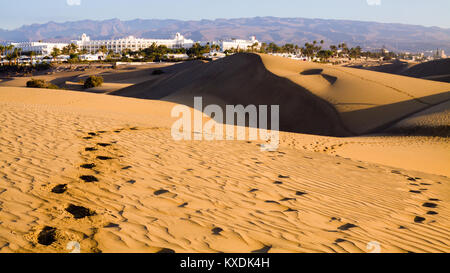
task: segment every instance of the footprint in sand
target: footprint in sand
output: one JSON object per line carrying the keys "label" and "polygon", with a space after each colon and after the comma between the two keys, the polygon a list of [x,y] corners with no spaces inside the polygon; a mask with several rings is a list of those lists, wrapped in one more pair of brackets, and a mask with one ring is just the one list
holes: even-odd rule
{"label": "footprint in sand", "polygon": [[169,192],[168,190],[160,189],[162,190],[158,190],[154,192],[154,195],[158,196],[166,193],[170,193]]}
{"label": "footprint in sand", "polygon": [[297,199],[293,198],[284,198],[279,201],[281,202],[290,201],[294,201]]}
{"label": "footprint in sand", "polygon": [[425,202],[422,206],[424,207],[431,208],[436,208],[438,205],[434,203],[430,203],[428,202],[426,204]]}
{"label": "footprint in sand", "polygon": [[103,227],[106,228],[118,228],[121,227],[117,224],[113,223],[108,223],[108,224]]}
{"label": "footprint in sand", "polygon": [[65,210],[74,216],[75,219],[80,219],[91,216],[96,215],[96,212],[89,209],[81,206],[77,206],[72,204],[70,204]]}
{"label": "footprint in sand", "polygon": [[212,234],[217,236],[220,235],[222,234],[220,234],[223,230],[223,229],[219,227],[214,228],[212,230]]}
{"label": "footprint in sand", "polygon": [[38,243],[42,245],[48,246],[52,244],[54,242],[56,242],[56,232],[57,228],[47,226],[43,228],[43,230],[39,233],[38,238]]}
{"label": "footprint in sand", "polygon": [[338,230],[340,230],[344,231],[349,230],[349,229],[359,227],[355,225],[350,223],[348,223],[343,225],[339,227],[338,226]]}
{"label": "footprint in sand", "polygon": [[258,191],[260,190],[258,189],[252,189],[248,191],[250,192],[248,193],[252,193]]}
{"label": "footprint in sand", "polygon": [[97,143],[97,145],[103,147],[107,147],[112,146],[112,144],[106,143]]}
{"label": "footprint in sand", "polygon": [[176,253],[174,250],[166,248],[164,248],[162,249],[156,253],[160,254],[172,254]]}
{"label": "footprint in sand", "polygon": [[252,253],[268,253],[272,247],[273,246],[268,246],[266,244],[263,248],[256,250],[250,252]]}
{"label": "footprint in sand", "polygon": [[83,175],[79,177],[81,178],[80,179],[87,183],[91,183],[100,181],[94,176],[90,175]]}
{"label": "footprint in sand", "polygon": [[92,163],[90,164],[84,164],[80,165],[81,168],[88,169],[93,169],[96,165]]}
{"label": "footprint in sand", "polygon": [[123,167],[122,170],[127,170],[132,168],[132,166],[125,166],[127,167]]}
{"label": "footprint in sand", "polygon": [[97,159],[104,161],[110,160],[114,159],[113,158],[105,156],[97,156]]}
{"label": "footprint in sand", "polygon": [[61,194],[67,191],[67,184],[62,184],[55,186],[52,190],[52,192],[57,194]]}
{"label": "footprint in sand", "polygon": [[298,191],[296,193],[297,196],[302,196],[308,194],[306,192]]}
{"label": "footprint in sand", "polygon": [[438,215],[438,213],[434,211],[429,211],[428,210],[427,215]]}
{"label": "footprint in sand", "polygon": [[289,176],[279,175],[278,178],[283,179],[287,179],[291,177]]}
{"label": "footprint in sand", "polygon": [[186,202],[178,206],[180,208],[184,208],[189,204]]}
{"label": "footprint in sand", "polygon": [[417,223],[422,223],[427,219],[419,216],[417,216],[414,218],[414,222]]}
{"label": "footprint in sand", "polygon": [[85,148],[85,151],[92,152],[93,151],[97,151],[97,149],[93,147],[89,147]]}
{"label": "footprint in sand", "polygon": [[284,183],[280,181],[275,181],[274,184],[278,185],[282,185]]}

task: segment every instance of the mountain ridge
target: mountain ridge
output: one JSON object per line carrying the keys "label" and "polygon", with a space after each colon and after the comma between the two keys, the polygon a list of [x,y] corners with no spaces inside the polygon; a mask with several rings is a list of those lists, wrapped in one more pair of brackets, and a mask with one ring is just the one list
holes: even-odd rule
{"label": "mountain ridge", "polygon": [[168,38],[178,32],[196,41],[225,39],[230,38],[247,38],[253,34],[262,42],[274,42],[279,44],[292,43],[302,45],[306,42],[314,40],[324,40],[326,45],[335,44],[345,42],[350,46],[360,45],[365,49],[375,49],[384,46],[391,50],[410,51],[414,52],[436,50],[438,47],[450,52],[450,29],[395,23],[384,23],[349,20],[296,18],[262,17],[249,18],[188,20],[164,19],[134,19],[124,21],[116,18],[104,20],[93,20],[89,19],[62,23],[51,21],[44,24],[37,24],[25,25],[13,30],[0,29],[0,41],[33,41],[42,40],[58,42],[76,39],[83,33],[87,33],[93,39],[115,39],[130,35],[145,38]]}

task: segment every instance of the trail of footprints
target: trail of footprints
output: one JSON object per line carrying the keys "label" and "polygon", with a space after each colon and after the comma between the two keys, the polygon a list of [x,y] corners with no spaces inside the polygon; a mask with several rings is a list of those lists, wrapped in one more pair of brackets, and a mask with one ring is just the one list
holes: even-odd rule
{"label": "trail of footprints", "polygon": [[[405,176],[411,195],[419,195],[428,190],[429,183],[420,182],[422,179],[418,177],[411,177],[400,172],[392,169],[393,174]],[[86,207],[69,204],[65,210],[72,215],[74,219],[81,219],[92,216],[97,215],[96,212]],[[57,241],[56,236],[57,228],[46,226],[41,231],[38,236],[38,243],[42,245],[48,246]],[[96,163],[87,162],[80,165],[80,169],[92,171],[99,173],[95,169],[100,162],[116,159],[105,155],[99,155],[95,157]],[[292,201],[297,201],[297,198],[301,198],[309,194],[304,191],[295,191],[295,196],[283,198],[279,200],[265,200],[264,203],[279,205],[285,208],[281,203]],[[347,231],[354,228],[358,228],[357,225],[350,223],[342,223],[340,218],[336,217],[332,217],[329,222],[338,222],[336,230],[329,230],[329,232],[336,232]],[[421,206],[428,209],[426,215],[430,216],[439,214],[436,210],[439,200],[434,198],[429,198]],[[103,148],[112,147],[115,143],[107,143],[99,142],[94,145],[84,148],[84,152],[98,152]],[[94,175],[86,174],[78,178],[85,183],[97,183],[101,181]],[[60,184],[52,188],[51,192],[55,194],[62,194],[68,191],[68,184]],[[109,133],[106,131],[98,131],[96,132],[90,132],[83,139],[91,141],[102,134]],[[291,177],[279,174],[278,179],[272,183],[277,186],[282,186]],[[252,251],[252,253],[268,253],[272,248],[272,246],[263,244],[263,248]],[[211,229],[211,234],[219,237],[224,230],[218,226]],[[425,215],[417,215],[413,220],[414,223],[421,224],[426,221]],[[153,192],[154,196],[160,196],[171,192],[165,189],[160,189]],[[175,253],[173,249],[163,248],[157,253]],[[108,223],[103,228],[117,228],[120,224],[112,223]],[[339,238],[334,241],[335,245],[349,241],[345,239]],[[254,188],[247,192],[256,195],[261,190]],[[298,212],[298,210],[287,207],[283,212]],[[178,206],[178,208],[185,208],[190,204],[186,202]],[[274,157],[282,157],[286,153],[280,152],[271,152],[279,154]],[[136,180],[130,179],[127,183],[134,185]],[[115,134],[120,133],[125,129],[111,131]],[[125,166],[120,169],[127,170],[132,168],[132,166]],[[139,130],[136,126],[127,130],[134,131]],[[251,159],[256,160],[255,164],[263,164],[255,158]],[[365,169],[367,168],[360,166],[356,168]],[[403,225],[398,229],[406,229]],[[308,159],[312,160],[314,158],[304,157]]]}
{"label": "trail of footprints", "polygon": [[[413,177],[402,174],[400,171],[394,170],[391,172],[394,174],[401,175],[405,177],[408,184],[408,188],[410,188],[409,192],[413,195],[421,195],[429,190],[429,186],[433,185],[429,183],[421,182],[423,180],[419,177]],[[421,224],[423,223],[428,219],[424,216],[428,215],[429,216],[440,214],[435,210],[439,207],[437,203],[441,201],[436,198],[429,198],[423,202],[420,206],[427,209],[426,215],[420,215],[416,215],[413,222]]]}
{"label": "trail of footprints", "polygon": [[[37,239],[39,244],[46,246],[48,246],[57,241],[56,237],[57,235],[57,230],[55,227],[45,226],[40,232]],[[77,220],[96,215],[96,212],[86,207],[69,204],[64,210],[71,214],[73,218]],[[97,142],[94,146],[84,148],[84,152],[95,152],[100,150],[98,149],[109,147],[113,145],[112,143]],[[68,191],[68,184],[59,184],[52,188],[51,192],[55,194],[62,194]],[[100,181],[95,175],[86,174],[79,177],[80,180],[86,183],[95,183]],[[95,132],[89,132],[86,137],[83,137],[84,140],[92,140],[108,132],[106,131],[99,131]],[[97,163],[84,163],[79,166],[82,170],[91,170],[98,174],[99,172],[95,170]],[[113,157],[100,155],[95,157],[98,162],[113,160]],[[114,223],[109,223],[103,227],[108,228],[119,227],[119,225]],[[119,133],[126,129],[113,130],[114,133]],[[130,128],[128,129],[133,131],[137,130],[137,127]],[[121,169],[126,170],[132,167],[128,166]]]}
{"label": "trail of footprints", "polygon": [[[86,207],[69,204],[65,210],[72,215],[73,218],[77,220],[96,215],[98,214],[96,212]],[[54,227],[45,226],[38,235],[38,243],[42,245],[48,246],[57,241],[56,236],[57,229]],[[79,166],[82,170],[94,171],[96,173],[100,173],[94,169],[103,161],[113,160],[113,157],[102,155],[95,156],[96,163],[88,162],[84,163]],[[105,143],[99,142],[94,145],[84,148],[84,152],[99,152],[103,148],[109,147],[116,143]],[[97,183],[101,181],[94,175],[87,174],[83,174],[78,178],[85,183]],[[55,194],[62,194],[68,191],[69,189],[67,184],[59,184],[52,188],[51,192]],[[89,132],[86,137],[83,137],[84,140],[94,140],[102,134],[109,133],[106,131],[98,131],[96,132]],[[271,200],[267,200],[264,202],[280,205],[280,202],[294,201],[297,199],[289,196],[278,201]],[[263,248],[252,251],[252,253],[268,253],[273,246],[264,244]],[[224,230],[218,226],[211,229],[211,234],[215,236],[221,236],[221,234]],[[283,185],[282,181],[290,178],[289,176],[279,175],[278,177],[279,181],[275,181],[273,185]],[[160,189],[153,192],[156,197],[170,192],[164,189]],[[119,224],[113,223],[109,223],[104,226],[104,228],[115,228],[119,227]],[[157,253],[175,253],[175,250],[164,248]],[[301,191],[296,191],[295,195],[300,198],[308,193]],[[185,208],[190,204],[186,202],[178,206],[178,208]],[[248,193],[255,193],[259,191],[259,189],[250,189]],[[284,212],[298,212],[294,209],[288,208]],[[112,133],[119,133],[126,129],[113,130]],[[127,170],[132,168],[132,166],[126,166],[120,169]],[[134,131],[138,130],[136,127],[132,127],[127,130]],[[137,182],[134,180],[130,180],[126,183],[133,184]],[[278,152],[280,158],[286,153]],[[262,164],[261,162],[257,162],[257,164]]]}

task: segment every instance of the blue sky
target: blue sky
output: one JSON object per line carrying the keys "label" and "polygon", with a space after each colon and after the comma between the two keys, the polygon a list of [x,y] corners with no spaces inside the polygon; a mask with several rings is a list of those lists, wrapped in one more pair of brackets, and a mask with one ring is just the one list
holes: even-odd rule
{"label": "blue sky", "polygon": [[191,20],[225,18],[235,18],[260,16],[297,17],[332,19],[344,19],[370,21],[412,24],[450,28],[450,0],[223,0],[219,1],[207,0],[113,0],[0,0],[0,28],[11,29],[27,24],[38,23],[45,23],[49,21],[61,22],[88,19],[100,20],[115,18],[126,20],[139,18],[144,19],[172,19]]}

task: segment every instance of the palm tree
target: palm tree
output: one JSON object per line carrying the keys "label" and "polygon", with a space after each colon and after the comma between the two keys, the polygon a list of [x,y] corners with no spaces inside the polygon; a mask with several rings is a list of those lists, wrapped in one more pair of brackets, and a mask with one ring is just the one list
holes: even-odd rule
{"label": "palm tree", "polygon": [[52,53],[51,51],[51,56],[52,56],[55,61],[57,57],[61,54],[61,50],[59,48],[55,47],[54,46]]}
{"label": "palm tree", "polygon": [[106,54],[108,51],[106,47],[107,46],[102,45],[98,51],[99,52],[104,53],[102,54]]}
{"label": "palm tree", "polygon": [[9,51],[10,52],[14,49],[14,45],[9,45],[5,47],[6,51],[6,53],[7,55]]}
{"label": "palm tree", "polygon": [[30,51],[30,57],[31,61],[30,59],[31,65],[33,65],[33,57],[37,54],[33,51]]}
{"label": "palm tree", "polygon": [[77,53],[79,51],[78,47],[79,46],[73,43],[70,44],[71,53]]}
{"label": "palm tree", "polygon": [[20,52],[20,49],[16,48],[15,48],[12,53],[10,53],[12,59],[15,65],[17,65],[17,60],[19,56]]}
{"label": "palm tree", "polygon": [[12,54],[8,54],[7,53],[6,58],[9,62],[10,67],[11,65],[11,61],[12,63],[13,58]]}
{"label": "palm tree", "polygon": [[3,54],[5,50],[5,46],[1,45],[0,46],[0,62],[3,66],[3,61],[2,63],[3,59]]}

